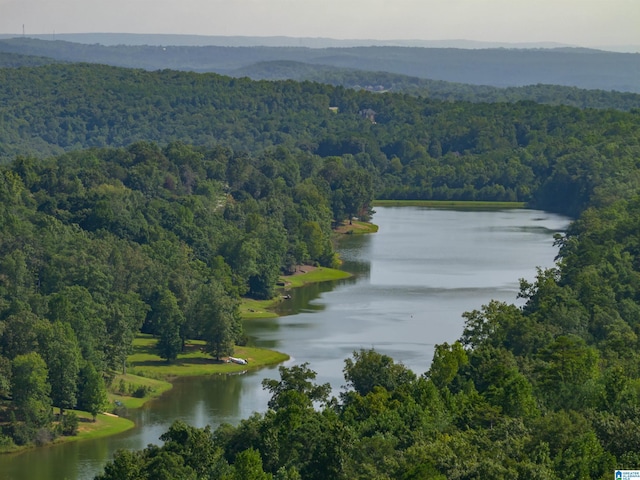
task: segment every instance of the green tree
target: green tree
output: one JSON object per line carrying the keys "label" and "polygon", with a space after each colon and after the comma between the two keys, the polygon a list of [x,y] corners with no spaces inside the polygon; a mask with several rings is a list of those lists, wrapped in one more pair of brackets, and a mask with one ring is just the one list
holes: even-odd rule
{"label": "green tree", "polygon": [[125,294],[116,295],[108,306],[108,312],[106,318],[106,329],[109,340],[106,346],[107,350],[107,361],[110,367],[115,369],[120,368],[124,375],[126,372],[126,360],[132,349],[132,343],[135,337],[136,333],[140,331],[146,314],[149,307],[141,300],[138,294],[130,292]]}
{"label": "green tree", "polygon": [[96,476],[94,480],[146,480],[148,477],[142,472],[143,462],[143,456],[142,452],[136,452],[128,450],[118,450],[114,455],[113,460],[107,463],[104,468],[104,472]]}
{"label": "green tree", "polygon": [[206,341],[206,351],[212,355],[219,361],[222,356],[233,355],[235,342],[241,337],[241,326],[237,300],[231,298],[217,282],[211,281],[201,287],[194,297],[189,314],[189,322],[194,325],[199,337]]}
{"label": "green tree", "polygon": [[377,352],[373,349],[365,350],[353,351],[353,358],[349,358],[345,360],[344,375],[349,387],[359,394],[363,396],[372,391],[374,387],[379,386],[391,391],[403,385],[412,383],[416,378],[414,373],[401,364],[395,363],[391,357]]}
{"label": "green tree", "polygon": [[47,381],[48,373],[46,363],[38,353],[32,352],[15,357],[12,364],[12,399],[19,419],[24,420],[28,426],[36,427],[43,427],[49,425],[51,418],[51,386]]}
{"label": "green tree", "polygon": [[183,340],[180,335],[185,319],[175,297],[172,292],[167,289],[162,289],[152,307],[151,314],[158,339],[157,347],[160,357],[165,359],[170,362],[176,359],[178,354],[182,351],[183,345]]}
{"label": "green tree", "polygon": [[180,455],[184,460],[185,464],[193,469],[197,474],[199,478],[211,477],[216,475],[216,478],[223,477],[229,469],[228,464],[222,456],[222,451],[218,446],[214,444],[212,433],[209,426],[202,429],[198,429],[178,420],[172,424],[168,431],[159,437],[164,443],[163,449]]}
{"label": "green tree", "polygon": [[27,310],[23,310],[8,317],[5,321],[1,339],[2,351],[7,358],[12,359],[20,355],[26,354],[36,350],[38,345],[38,340],[37,336],[38,328],[44,321],[35,314]]}
{"label": "green tree", "polygon": [[262,384],[263,388],[270,392],[272,396],[268,404],[269,408],[276,410],[282,409],[290,405],[291,401],[295,399],[296,403],[302,403],[303,407],[308,408],[312,406],[314,402],[322,403],[327,401],[332,387],[327,383],[320,385],[311,382],[316,378],[317,374],[308,368],[308,363],[304,363],[300,365],[295,365],[289,368],[283,366],[279,367],[280,380],[270,379],[263,379]]}
{"label": "green tree", "polygon": [[51,400],[54,406],[59,407],[61,416],[65,414],[63,410],[75,407],[77,400],[77,395],[78,374],[80,367],[81,354],[75,335],[69,324],[55,321],[42,334],[41,345],[48,372],[48,382],[51,387]]}
{"label": "green tree", "polygon": [[443,344],[436,345],[433,359],[427,375],[438,388],[443,388],[449,385],[457,375],[460,368],[466,366],[469,361],[466,353],[460,342],[455,342],[450,345],[446,342]]}
{"label": "green tree", "polygon": [[79,383],[78,408],[87,411],[92,414],[95,423],[97,415],[105,409],[108,404],[107,391],[103,376],[95,368],[91,363],[85,362],[79,373]]}
{"label": "green tree", "polygon": [[237,455],[234,464],[234,480],[268,480],[272,478],[272,475],[264,472],[262,464],[262,459],[259,452],[253,449],[247,449]]}

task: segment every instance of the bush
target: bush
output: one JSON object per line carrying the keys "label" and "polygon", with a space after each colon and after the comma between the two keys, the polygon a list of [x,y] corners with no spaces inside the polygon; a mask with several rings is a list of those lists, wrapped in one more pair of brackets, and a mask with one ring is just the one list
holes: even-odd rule
{"label": "bush", "polygon": [[142,386],[135,387],[131,393],[132,396],[136,398],[143,398],[149,393],[153,390],[148,386],[140,385]]}
{"label": "bush", "polygon": [[34,429],[30,427],[23,422],[16,422],[11,424],[11,436],[16,445],[20,446],[25,445],[31,442],[35,434]]}
{"label": "bush", "polygon": [[128,392],[127,385],[124,379],[120,379],[116,393],[118,393],[122,395],[126,395]]}
{"label": "bush", "polygon": [[11,450],[15,445],[14,441],[9,435],[5,435],[0,433],[0,452],[5,451]]}

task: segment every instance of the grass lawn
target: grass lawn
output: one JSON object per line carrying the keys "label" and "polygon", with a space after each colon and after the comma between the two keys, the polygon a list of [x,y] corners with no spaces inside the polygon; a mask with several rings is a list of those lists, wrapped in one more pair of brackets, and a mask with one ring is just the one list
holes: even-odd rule
{"label": "grass lawn", "polygon": [[133,341],[134,353],[128,357],[129,373],[148,379],[169,379],[173,377],[231,373],[258,367],[280,363],[288,359],[288,355],[276,351],[244,346],[235,346],[234,356],[248,360],[248,365],[240,365],[216,360],[202,350],[205,342],[199,341],[189,341],[185,347],[185,352],[179,355],[175,362],[169,363],[159,357],[155,351],[155,344],[157,340],[149,335],[140,335]]}
{"label": "grass lawn", "polygon": [[323,267],[300,267],[305,273],[297,273],[293,275],[285,276],[281,277],[287,286],[294,288],[302,286],[309,283],[316,283],[326,281],[337,280],[350,277],[352,275],[344,271]]}
{"label": "grass lawn", "polygon": [[[117,374],[112,383],[108,397],[111,404],[118,402],[123,406],[129,409],[139,408],[146,402],[161,395],[172,388],[171,383],[160,376],[143,376],[135,374],[130,369],[128,374]],[[140,397],[133,396],[129,393],[121,393],[119,387],[122,384],[133,391],[141,387],[146,389],[144,396]]]}
{"label": "grass lawn", "polygon": [[72,410],[78,417],[80,421],[77,436],[69,437],[58,437],[55,442],[56,443],[69,441],[95,439],[112,435],[131,429],[135,426],[134,422],[126,418],[105,414],[98,414],[96,418],[96,422],[93,422],[93,418],[90,413],[76,410]]}
{"label": "grass lawn", "polygon": [[336,232],[342,234],[365,234],[374,233],[378,231],[378,226],[374,224],[367,222],[352,220],[352,222],[344,221],[339,227],[335,229]]}
{"label": "grass lawn", "polygon": [[375,200],[372,206],[419,206],[443,208],[481,208],[485,209],[490,208],[500,209],[509,208],[525,208],[525,202],[500,202],[478,201],[447,201],[425,200]]}
{"label": "grass lawn", "polygon": [[[299,266],[295,274],[280,277],[280,281],[288,288],[295,288],[303,286],[306,284],[343,279],[351,276],[351,274],[340,270],[325,267],[303,266]],[[279,315],[271,310],[282,301],[281,291],[277,296],[269,300],[259,300],[244,298],[241,300],[240,311],[242,318],[246,320],[254,319],[275,318]]]}
{"label": "grass lawn", "polygon": [[281,301],[281,297],[276,297],[270,300],[259,300],[244,298],[241,300],[240,309],[240,313],[243,319],[275,318],[279,315],[268,309],[273,308]]}

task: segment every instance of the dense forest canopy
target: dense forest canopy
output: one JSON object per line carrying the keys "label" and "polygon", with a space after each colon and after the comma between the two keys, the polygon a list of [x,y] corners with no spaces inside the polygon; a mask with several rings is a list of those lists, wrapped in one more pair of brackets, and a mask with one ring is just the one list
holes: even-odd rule
{"label": "dense forest canopy", "polygon": [[139,142],[122,149],[90,149],[41,160],[21,156],[0,171],[0,396],[13,400],[0,410],[0,418],[11,423],[0,439],[22,444],[38,438],[51,422],[50,407],[92,409],[105,407],[104,402],[95,405],[96,394],[87,378],[98,375],[109,384],[115,373],[124,370],[134,336],[141,331],[156,336],[160,356],[172,362],[189,338],[207,341],[205,349],[217,358],[233,353],[233,345],[245,342],[238,310],[239,297],[272,298],[279,276],[302,264],[337,266],[337,259],[330,240],[332,223],[354,216],[367,217],[373,193],[370,174],[357,166],[344,165],[339,158],[325,160],[296,157],[280,147],[255,156],[222,148],[196,148],[174,141],[162,149],[150,142]]}
{"label": "dense forest canopy", "polygon": [[567,234],[556,239],[560,248],[557,268],[541,271],[534,282],[521,284],[522,308],[494,301],[464,315],[467,324],[458,342],[438,346],[430,370],[416,373],[372,350],[357,351],[345,363],[346,390],[337,398],[329,398],[327,386],[315,384],[312,364],[280,369],[280,377],[263,384],[272,395],[268,411],[214,432],[177,423],[162,438],[164,446],[119,453],[100,478],[438,478],[461,479],[486,478],[608,478],[614,468],[633,468],[640,464],[639,426],[640,237],[640,113],[521,103],[444,102],[401,94],[380,94],[306,82],[268,82],[168,70],[153,72],[87,64],[0,68],[0,151],[5,163],[0,169],[0,390],[4,423],[0,443],[28,443],[52,429],[51,407],[103,410],[105,384],[124,367],[133,336],[140,331],[156,335],[161,355],[171,362],[187,337],[204,339],[212,356],[224,355],[244,339],[238,312],[239,297],[270,298],[278,276],[301,262],[335,266],[336,258],[330,239],[332,224],[355,216],[368,217],[372,198],[517,200],[577,217]]}
{"label": "dense forest canopy", "polygon": [[138,141],[152,141],[164,146],[174,141],[203,146],[221,145],[239,152],[259,153],[269,148],[281,147],[300,158],[325,159],[338,156],[346,167],[359,167],[371,175],[377,198],[488,200],[524,201],[545,209],[576,215],[597,188],[605,188],[614,172],[633,181],[638,149],[639,110],[625,112],[539,105],[531,102],[489,104],[460,102],[452,103],[398,94],[377,94],[308,82],[259,82],[210,74],[170,71],[152,72],[86,64],[73,65],[57,64],[31,68],[0,68],[0,156],[10,159],[17,154],[46,155],[88,147],[124,147]]}
{"label": "dense forest canopy", "polygon": [[[533,101],[537,103],[574,106],[581,108],[612,108],[626,111],[640,108],[640,94],[605,90],[589,90],[575,87],[545,84],[535,84],[517,87],[499,87],[459,83],[440,80],[434,80],[385,72],[361,70],[287,60],[274,60],[254,63],[225,73],[236,78],[248,77],[255,80],[282,80],[311,81],[360,90],[361,89],[379,93],[387,92],[402,93],[444,101],[499,102]],[[0,67],[34,66],[65,62],[46,57],[0,52]]]}

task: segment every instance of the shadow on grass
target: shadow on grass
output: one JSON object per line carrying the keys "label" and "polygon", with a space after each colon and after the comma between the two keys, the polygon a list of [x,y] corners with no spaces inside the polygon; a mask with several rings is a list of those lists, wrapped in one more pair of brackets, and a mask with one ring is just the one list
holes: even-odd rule
{"label": "shadow on grass", "polygon": [[134,352],[132,353],[139,354],[143,354],[156,355],[158,352],[157,346],[154,344],[150,344],[152,345],[138,345],[134,347]]}
{"label": "shadow on grass", "polygon": [[179,366],[202,365],[218,365],[227,363],[225,361],[209,358],[185,358],[170,362],[161,359],[155,360],[144,360],[133,362],[131,366],[134,368],[139,367],[156,367]]}

